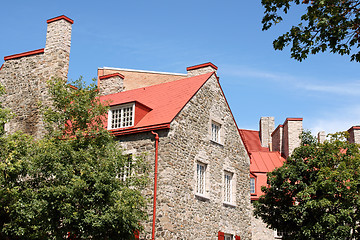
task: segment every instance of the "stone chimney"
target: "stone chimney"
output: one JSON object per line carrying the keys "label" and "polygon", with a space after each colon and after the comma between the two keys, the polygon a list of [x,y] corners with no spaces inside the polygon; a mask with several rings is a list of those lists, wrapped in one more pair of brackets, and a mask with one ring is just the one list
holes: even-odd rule
{"label": "stone chimney", "polygon": [[274,130],[274,117],[261,117],[259,123],[259,130],[261,145],[263,147],[267,147],[271,148],[271,146],[272,140],[271,135]]}
{"label": "stone chimney", "polygon": [[277,151],[281,153],[283,153],[284,152],[283,147],[283,125],[279,125],[273,132],[271,135],[272,139],[272,151]]}
{"label": "stone chimney", "polygon": [[300,146],[301,142],[300,136],[302,132],[302,118],[287,118],[284,123],[284,141],[284,152],[283,152],[286,158],[291,155],[294,149]]}
{"label": "stone chimney", "polygon": [[323,143],[326,139],[326,135],[325,131],[320,131],[318,134],[318,143]]}
{"label": "stone chimney", "polygon": [[58,17],[47,20],[47,30],[45,50],[46,61],[49,62],[50,71],[52,76],[60,77],[66,80],[68,72],[71,42],[71,35],[73,20],[63,15]]}
{"label": "stone chimney", "polygon": [[210,62],[209,62],[207,63],[206,63],[189,67],[187,67],[187,76],[190,77],[203,74],[210,72],[217,72],[215,71],[219,68]]}
{"label": "stone chimney", "polygon": [[350,143],[355,143],[360,144],[360,126],[355,126],[351,127],[348,131],[350,135],[348,140],[349,140]]}
{"label": "stone chimney", "polygon": [[102,75],[104,76],[99,76],[98,84],[99,90],[99,94],[102,95],[106,95],[116,93],[123,91],[124,87],[124,77],[122,74],[118,73],[113,73],[115,74]]}
{"label": "stone chimney", "polygon": [[283,125],[279,125],[274,131],[271,135],[272,139],[273,151],[279,151],[286,158],[291,155],[294,149],[300,146],[301,142],[300,136],[302,132],[302,118],[287,118],[284,123]]}
{"label": "stone chimney", "polygon": [[0,82],[6,89],[6,93],[4,102],[4,106],[12,110],[15,116],[6,126],[6,130],[9,134],[20,130],[35,137],[37,140],[47,134],[41,114],[37,103],[41,102],[45,106],[50,106],[52,103],[48,93],[47,82],[51,77],[60,77],[66,82],[69,65],[69,59],[71,40],[71,31],[73,20],[63,15],[47,20],[48,28],[47,26],[46,44],[45,48],[35,50],[16,54],[4,57],[5,62],[0,72]]}

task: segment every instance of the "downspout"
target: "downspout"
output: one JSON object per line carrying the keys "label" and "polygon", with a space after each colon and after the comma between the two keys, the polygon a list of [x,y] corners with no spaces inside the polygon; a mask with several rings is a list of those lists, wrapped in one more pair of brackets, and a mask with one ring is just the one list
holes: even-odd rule
{"label": "downspout", "polygon": [[156,206],[157,188],[157,179],[158,169],[157,171],[158,163],[158,147],[159,137],[157,133],[153,131],[150,132],[154,135],[155,135],[155,162],[154,179],[154,189],[153,206],[153,214],[152,231],[152,240],[156,239],[155,238],[155,230],[156,212]]}

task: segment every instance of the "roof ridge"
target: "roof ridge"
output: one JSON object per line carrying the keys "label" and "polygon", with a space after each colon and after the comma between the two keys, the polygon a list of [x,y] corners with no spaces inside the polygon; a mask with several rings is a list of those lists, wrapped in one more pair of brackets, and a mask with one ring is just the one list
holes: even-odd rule
{"label": "roof ridge", "polygon": [[122,71],[126,71],[135,72],[144,73],[159,74],[170,75],[174,75],[187,76],[187,74],[181,73],[164,72],[158,71],[141,70],[132,69],[120,68],[108,67],[105,67],[101,68],[97,68],[100,69],[115,70]]}
{"label": "roof ridge", "polygon": [[168,82],[161,83],[148,86],[124,91],[110,94],[104,95],[102,96],[108,96],[115,95],[123,93],[128,93],[134,91],[138,91],[140,89],[146,89],[146,90],[151,88],[156,87],[160,85],[169,85],[180,82],[181,81],[188,81],[190,79],[194,78],[198,78],[205,75],[210,75],[206,78],[208,79],[213,73],[212,71],[211,73],[207,73],[200,75],[190,77],[182,79],[180,79]]}

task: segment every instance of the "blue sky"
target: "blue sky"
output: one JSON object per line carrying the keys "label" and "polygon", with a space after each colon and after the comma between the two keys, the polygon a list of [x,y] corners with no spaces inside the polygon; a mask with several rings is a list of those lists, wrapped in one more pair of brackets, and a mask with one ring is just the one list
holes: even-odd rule
{"label": "blue sky", "polygon": [[45,47],[46,20],[63,14],[74,20],[72,36],[72,44],[70,58],[69,79],[77,79],[81,74],[88,82],[96,76],[98,67],[114,67],[156,71],[186,73],[186,67],[211,61],[218,66],[218,76],[239,128],[258,130],[258,122],[261,116],[275,116],[275,125],[282,124],[287,117],[304,117],[303,127],[316,133],[321,130],[328,132],[346,130],[352,126],[360,124],[360,82],[359,69],[360,63],[350,62],[348,57],[342,57],[328,53],[312,56],[300,63],[290,58],[289,48],[282,51],[275,51],[272,47],[272,40],[289,28],[291,23],[296,23],[301,9],[292,10],[285,18],[285,22],[266,32],[261,31],[261,19],[264,11],[259,0],[245,1],[232,0],[224,1],[203,0],[161,1],[157,0],[109,1],[28,1],[16,0],[1,2],[0,14],[1,18],[0,66],[5,56]]}

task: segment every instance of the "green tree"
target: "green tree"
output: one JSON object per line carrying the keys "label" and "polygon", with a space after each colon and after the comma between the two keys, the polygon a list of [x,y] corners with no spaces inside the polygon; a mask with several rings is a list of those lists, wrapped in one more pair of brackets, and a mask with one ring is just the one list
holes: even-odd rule
{"label": "green tree", "polygon": [[80,79],[74,83],[78,90],[74,90],[60,80],[52,80],[49,84],[53,105],[43,110],[49,133],[43,139],[35,141],[32,137],[19,133],[11,135],[6,134],[0,137],[0,222],[1,232],[0,239],[67,239],[69,234],[71,239],[132,239],[136,230],[141,230],[140,221],[146,218],[145,206],[146,201],[141,194],[141,190],[145,187],[147,180],[146,170],[147,166],[141,157],[134,159],[122,153],[116,141],[103,126],[103,117],[108,109],[100,103],[95,85],[86,86]]}
{"label": "green tree", "polygon": [[[5,109],[2,105],[1,98],[0,100],[0,134],[1,136],[4,132],[4,128],[5,124],[11,117],[10,111],[9,109]],[[4,93],[5,95],[5,90],[3,86],[0,83],[0,98]]]}
{"label": "green tree", "polygon": [[358,49],[360,45],[360,0],[314,0],[309,2],[309,0],[262,0],[262,4],[265,9],[264,16],[262,20],[263,26],[263,30],[267,30],[283,20],[282,14],[287,14],[292,6],[304,4],[308,5],[298,24],[294,26],[287,32],[274,40],[273,45],[276,50],[283,50],[285,46],[291,45],[291,57],[299,61],[303,60],[310,54],[314,54],[328,50],[333,53],[344,55],[351,55],[351,59],[360,62],[360,53]]}
{"label": "green tree", "polygon": [[360,215],[360,158],[359,145],[349,143],[346,139],[346,133],[338,133],[331,136],[330,140],[323,143],[306,144],[296,149],[292,155],[288,158],[283,166],[268,174],[268,187],[263,187],[264,194],[255,204],[255,215],[262,218],[265,223],[271,228],[286,232],[284,239],[360,239],[360,227],[359,223]]}

